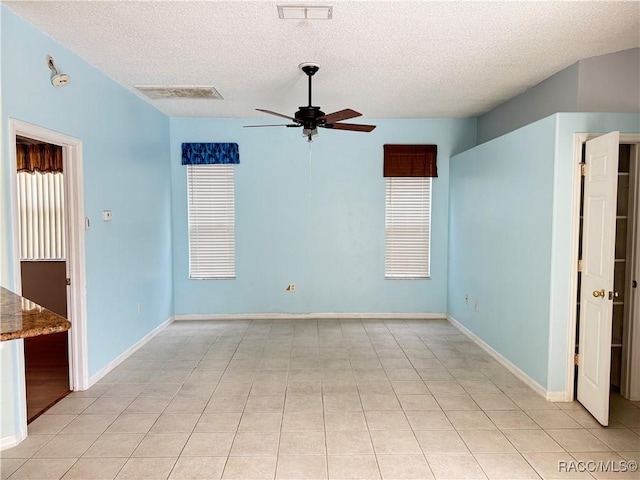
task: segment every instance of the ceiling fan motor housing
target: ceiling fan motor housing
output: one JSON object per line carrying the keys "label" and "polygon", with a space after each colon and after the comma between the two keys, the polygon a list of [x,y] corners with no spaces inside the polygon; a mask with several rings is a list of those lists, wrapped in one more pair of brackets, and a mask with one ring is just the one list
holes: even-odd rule
{"label": "ceiling fan motor housing", "polygon": [[316,119],[326,114],[320,110],[320,107],[314,106],[301,106],[295,114],[295,118],[298,122],[303,124],[304,128],[313,129],[319,124],[326,123],[322,120],[318,121]]}

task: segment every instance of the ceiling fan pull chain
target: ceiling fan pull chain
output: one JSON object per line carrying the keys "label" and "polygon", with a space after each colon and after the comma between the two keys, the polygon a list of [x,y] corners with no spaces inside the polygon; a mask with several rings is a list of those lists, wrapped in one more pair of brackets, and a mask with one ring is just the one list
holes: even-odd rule
{"label": "ceiling fan pull chain", "polygon": [[312,193],[311,189],[312,185],[312,146],[312,142],[309,142],[309,155],[308,160],[309,158],[308,180],[308,186],[309,204],[308,202],[309,208],[308,206],[309,210],[310,211],[312,203],[311,198],[312,200]]}

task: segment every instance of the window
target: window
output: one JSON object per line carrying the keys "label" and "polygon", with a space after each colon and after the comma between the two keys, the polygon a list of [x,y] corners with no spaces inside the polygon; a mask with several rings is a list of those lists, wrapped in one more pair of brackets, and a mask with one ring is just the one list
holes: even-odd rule
{"label": "window", "polygon": [[64,181],[62,173],[43,173],[39,171],[29,172],[22,171],[17,174],[20,235],[20,260],[65,260],[65,228],[64,205]]}
{"label": "window", "polygon": [[385,253],[385,278],[394,279],[428,278],[430,274],[430,225],[431,203],[431,177],[386,177]]}
{"label": "window", "polygon": [[48,261],[65,259],[65,220],[63,162],[63,154],[62,147],[19,136],[16,137],[17,194],[18,198],[20,241],[20,260]]}
{"label": "window", "polygon": [[235,214],[234,191],[234,165],[210,164],[208,165],[187,165],[189,241],[190,279],[228,279],[235,278]]}

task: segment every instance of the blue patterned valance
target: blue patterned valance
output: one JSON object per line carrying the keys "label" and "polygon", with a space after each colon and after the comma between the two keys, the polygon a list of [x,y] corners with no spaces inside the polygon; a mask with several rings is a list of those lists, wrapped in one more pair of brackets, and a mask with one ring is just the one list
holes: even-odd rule
{"label": "blue patterned valance", "polygon": [[182,143],[182,165],[222,164],[240,164],[238,143]]}

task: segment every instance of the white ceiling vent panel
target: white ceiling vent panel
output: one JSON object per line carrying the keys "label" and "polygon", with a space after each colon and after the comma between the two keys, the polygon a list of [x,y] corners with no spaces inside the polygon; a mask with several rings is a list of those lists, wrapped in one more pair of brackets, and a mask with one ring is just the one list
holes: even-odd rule
{"label": "white ceiling vent panel", "polygon": [[136,85],[135,88],[146,96],[152,99],[217,99],[222,100],[223,98],[215,88],[210,86],[163,86],[141,85]]}
{"label": "white ceiling vent panel", "polygon": [[278,13],[280,19],[291,19],[298,20],[302,19],[311,20],[325,20],[332,19],[333,6],[309,5],[278,5]]}

